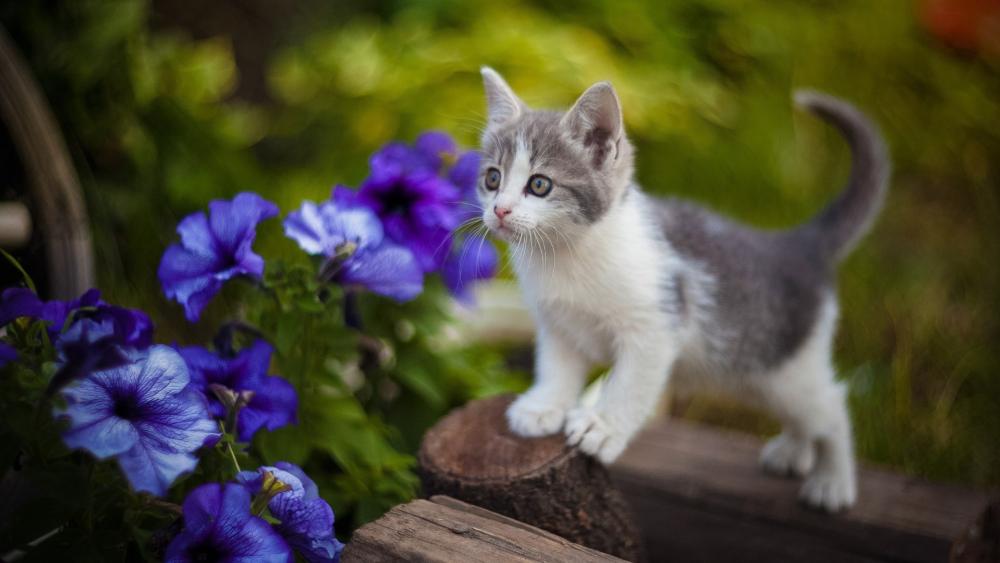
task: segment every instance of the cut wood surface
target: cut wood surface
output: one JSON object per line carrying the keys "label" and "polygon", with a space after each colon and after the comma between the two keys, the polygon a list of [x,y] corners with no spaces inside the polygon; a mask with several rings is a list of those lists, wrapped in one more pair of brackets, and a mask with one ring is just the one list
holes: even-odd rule
{"label": "cut wood surface", "polygon": [[756,467],[762,440],[674,419],[655,422],[638,437],[612,469],[612,476],[638,515],[650,561],[948,561],[950,554],[959,560],[975,546],[976,561],[996,561],[1000,554],[999,538],[981,524],[989,503],[989,495],[958,486],[936,484],[871,467],[862,467],[859,474],[859,503],[847,513],[830,515],[807,510],[796,501],[801,480],[767,476]]}
{"label": "cut wood surface", "polygon": [[451,413],[426,433],[419,455],[419,471],[425,495],[447,495],[491,510],[554,533],[571,541],[632,561],[643,561],[639,530],[621,494],[613,485],[607,469],[594,459],[566,446],[564,437],[560,434],[538,439],[525,439],[510,433],[504,413],[512,400],[512,396],[500,396],[473,402]]}
{"label": "cut wood surface", "polygon": [[419,562],[433,563],[476,562],[535,562],[558,563],[566,562],[599,563],[621,562],[622,560],[568,541],[560,537],[498,514],[450,498],[437,496],[427,500],[418,500],[396,507],[379,519],[362,527],[355,532],[342,555],[342,560],[346,563]]}

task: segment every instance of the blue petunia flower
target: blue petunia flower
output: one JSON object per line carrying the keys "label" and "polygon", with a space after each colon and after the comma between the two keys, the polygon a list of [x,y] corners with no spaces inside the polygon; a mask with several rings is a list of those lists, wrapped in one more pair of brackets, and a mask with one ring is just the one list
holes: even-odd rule
{"label": "blue petunia flower", "polygon": [[279,520],[275,528],[303,559],[311,563],[338,561],[344,546],[334,535],[334,513],[328,503],[319,496],[317,486],[298,466],[285,462],[279,462],[272,466],[261,467],[256,471],[243,471],[237,477],[237,481],[245,485],[252,494],[268,494],[265,473],[287,487],[286,491],[277,493],[269,500],[268,507],[272,516]]}
{"label": "blue petunia flower", "polygon": [[289,213],[284,222],[285,234],[309,254],[325,256],[328,260],[324,268],[328,279],[349,287],[358,286],[400,301],[408,301],[423,291],[423,274],[412,253],[407,249],[385,239],[380,221],[369,208],[357,204],[352,190],[339,186],[334,190],[333,199],[319,205],[306,201],[298,211]]}
{"label": "blue petunia flower", "polygon": [[237,393],[243,393],[249,396],[249,401],[239,411],[237,417],[237,438],[248,443],[260,428],[271,430],[296,423],[298,399],[292,384],[281,377],[267,375],[273,350],[272,346],[263,340],[258,340],[232,358],[221,357],[201,347],[183,347],[178,350],[190,369],[192,385],[201,390],[208,399],[210,413],[217,418],[223,419],[227,416],[226,407],[213,391],[211,385],[218,385]]}
{"label": "blue petunia flower", "polygon": [[242,485],[210,483],[198,487],[189,494],[183,503],[183,515],[184,529],[169,545],[165,553],[165,562],[170,563],[183,563],[203,561],[243,563],[291,563],[295,560],[291,548],[279,534],[264,520],[252,514],[250,493]]}
{"label": "blue petunia flower", "polygon": [[381,219],[386,233],[392,240],[409,248],[425,272],[436,270],[445,259],[449,234],[458,225],[453,204],[460,195],[459,190],[448,180],[439,174],[444,157],[453,152],[454,142],[442,143],[442,133],[427,133],[418,138],[414,148],[401,143],[389,143],[370,158],[370,175],[362,184],[358,193],[359,201],[374,210]]}
{"label": "blue petunia flower", "polygon": [[58,340],[67,320],[73,315],[74,321],[83,318],[89,318],[99,322],[108,321],[113,324],[116,335],[122,345],[141,349],[149,346],[152,342],[153,323],[148,316],[140,310],[125,308],[109,304],[102,300],[98,289],[90,289],[78,298],[69,301],[51,300],[46,302],[39,299],[34,292],[26,288],[10,288],[5,290],[0,298],[0,328],[18,318],[25,317],[40,320],[46,323],[46,329],[52,341]]}
{"label": "blue petunia flower", "polygon": [[264,260],[252,250],[257,223],[278,214],[278,207],[253,193],[240,193],[232,201],[216,200],[209,203],[209,215],[199,212],[186,216],[176,228],[182,242],[169,246],[161,259],[158,274],[165,295],[184,305],[187,320],[197,321],[203,309],[218,292],[225,281],[241,275],[259,279],[263,274]]}
{"label": "blue petunia flower", "polygon": [[76,384],[62,390],[67,406],[55,410],[56,415],[68,419],[69,427],[63,435],[64,442],[71,448],[87,450],[100,459],[115,457],[133,488],[162,496],[179,475],[194,469],[198,460],[192,453],[207,442],[218,438],[217,426],[209,417],[204,399],[198,391],[189,386],[189,373],[183,359],[171,348],[156,344],[143,352],[131,352],[130,362],[124,366],[93,372]]}

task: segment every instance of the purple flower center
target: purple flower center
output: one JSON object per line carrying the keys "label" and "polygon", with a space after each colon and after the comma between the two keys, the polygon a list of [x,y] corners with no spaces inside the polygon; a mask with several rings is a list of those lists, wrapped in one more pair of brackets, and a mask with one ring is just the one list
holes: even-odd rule
{"label": "purple flower center", "polygon": [[405,185],[397,184],[381,198],[380,197],[385,214],[406,214],[417,200],[417,198],[413,193],[406,189]]}
{"label": "purple flower center", "polygon": [[132,420],[140,418],[141,412],[140,407],[134,396],[123,396],[115,399],[112,411],[115,416],[124,420]]}
{"label": "purple flower center", "polygon": [[194,545],[186,552],[190,561],[199,562],[211,562],[222,561],[225,557],[229,555],[228,550],[221,548],[210,541]]}

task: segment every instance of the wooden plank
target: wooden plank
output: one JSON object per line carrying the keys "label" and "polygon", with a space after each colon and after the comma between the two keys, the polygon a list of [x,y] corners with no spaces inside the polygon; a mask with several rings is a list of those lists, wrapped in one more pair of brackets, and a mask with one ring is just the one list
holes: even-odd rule
{"label": "wooden plank", "polygon": [[344,563],[418,562],[435,563],[475,561],[482,562],[534,562],[557,563],[568,561],[587,563],[610,563],[622,560],[573,543],[560,537],[480,508],[444,497],[434,497],[433,501],[417,500],[396,507],[379,519],[362,527],[355,532],[342,555]]}
{"label": "wooden plank", "polygon": [[829,515],[807,510],[796,501],[800,480],[771,477],[758,470],[757,458],[762,442],[754,437],[714,429],[679,420],[657,422],[641,434],[612,469],[613,477],[638,514],[650,560],[718,561],[735,559],[764,560],[946,561],[953,542],[964,535],[989,504],[987,495],[958,486],[934,484],[871,467],[859,469],[859,503],[845,514]]}

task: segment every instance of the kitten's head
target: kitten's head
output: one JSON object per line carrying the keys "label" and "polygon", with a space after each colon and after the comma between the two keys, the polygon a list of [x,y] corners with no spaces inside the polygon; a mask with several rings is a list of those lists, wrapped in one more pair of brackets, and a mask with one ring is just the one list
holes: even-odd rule
{"label": "kitten's head", "polygon": [[[563,112],[532,110],[521,101],[498,73],[485,66],[482,70],[488,106],[488,122],[482,138],[482,162],[477,190],[483,209],[483,220],[492,232],[504,239],[519,242],[542,239],[565,242],[600,219],[621,200],[631,181],[633,165],[633,150],[624,133],[620,102],[612,86],[606,82],[597,83],[584,92],[570,110]],[[546,237],[550,232],[561,235]]]}

